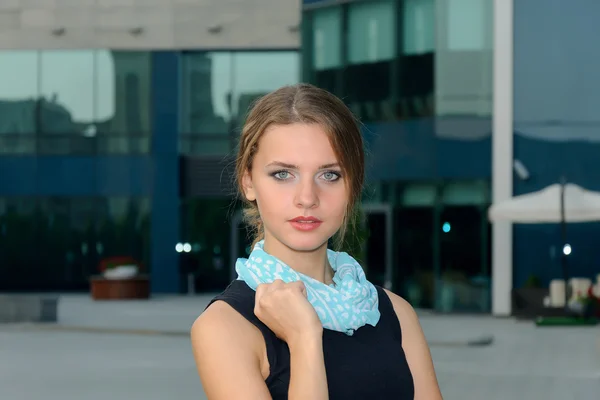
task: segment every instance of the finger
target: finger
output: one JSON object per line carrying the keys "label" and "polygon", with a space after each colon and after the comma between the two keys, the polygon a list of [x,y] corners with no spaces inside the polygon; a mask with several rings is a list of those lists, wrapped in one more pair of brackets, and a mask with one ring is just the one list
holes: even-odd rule
{"label": "finger", "polygon": [[278,288],[284,285],[284,281],[281,279],[275,279],[271,284],[272,287],[274,288]]}
{"label": "finger", "polygon": [[262,283],[257,285],[256,291],[257,297],[260,293],[261,296],[267,289],[268,284],[262,284]]}
{"label": "finger", "polygon": [[259,304],[258,303],[263,296],[266,290],[268,285],[264,284],[259,284],[256,289],[255,300],[255,304]]}
{"label": "finger", "polygon": [[290,282],[289,285],[299,288],[305,288],[305,285],[303,281],[299,280],[298,281]]}
{"label": "finger", "polygon": [[305,297],[307,294],[306,287],[304,283],[301,281],[296,281],[291,283],[290,282],[290,287],[295,288],[293,289],[300,291]]}
{"label": "finger", "polygon": [[268,285],[264,284],[259,284],[256,289],[255,300],[254,309],[254,313],[257,317],[262,314],[261,313],[261,302],[266,291]]}

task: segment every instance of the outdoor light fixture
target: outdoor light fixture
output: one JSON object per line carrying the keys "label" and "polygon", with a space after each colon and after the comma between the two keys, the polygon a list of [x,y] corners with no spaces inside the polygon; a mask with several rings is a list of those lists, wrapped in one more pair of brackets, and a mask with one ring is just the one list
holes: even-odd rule
{"label": "outdoor light fixture", "polygon": [[181,253],[183,252],[187,253],[191,252],[192,248],[191,244],[186,242],[187,243],[177,243],[175,247],[176,252]]}

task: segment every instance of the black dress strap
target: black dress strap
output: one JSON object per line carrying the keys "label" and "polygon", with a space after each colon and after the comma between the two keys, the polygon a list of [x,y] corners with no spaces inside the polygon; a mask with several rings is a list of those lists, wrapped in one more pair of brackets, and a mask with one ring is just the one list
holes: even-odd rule
{"label": "black dress strap", "polygon": [[402,343],[402,335],[400,322],[394,309],[391,300],[386,291],[382,287],[376,286],[379,296],[379,308],[381,316],[380,322],[384,325],[388,327],[392,333],[395,339]]}

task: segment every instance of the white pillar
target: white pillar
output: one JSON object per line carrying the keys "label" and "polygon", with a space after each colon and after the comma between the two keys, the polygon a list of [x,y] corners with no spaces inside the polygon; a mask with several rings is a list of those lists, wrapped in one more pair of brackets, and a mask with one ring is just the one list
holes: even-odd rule
{"label": "white pillar", "polygon": [[[492,152],[492,198],[494,203],[511,198],[513,194],[513,66],[513,0],[494,0],[494,71],[493,94]],[[512,223],[498,222],[493,224],[492,239],[492,313],[496,316],[507,316],[511,314],[511,295],[513,275],[513,252]]]}

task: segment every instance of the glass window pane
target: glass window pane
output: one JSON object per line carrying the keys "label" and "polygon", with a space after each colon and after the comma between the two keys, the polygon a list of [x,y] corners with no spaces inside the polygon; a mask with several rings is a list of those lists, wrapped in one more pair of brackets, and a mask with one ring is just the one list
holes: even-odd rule
{"label": "glass window pane", "polygon": [[90,50],[64,51],[53,51],[41,51],[39,56],[40,74],[40,96],[38,113],[39,119],[37,145],[37,152],[44,154],[55,154],[88,153],[93,152],[93,142],[87,139],[86,133],[89,125],[93,124],[94,120],[94,52]]}
{"label": "glass window pane", "polygon": [[[231,248],[232,244],[230,239],[232,231],[230,221],[232,216],[230,200],[224,199],[189,198],[182,201],[180,209],[180,214],[182,223],[181,230],[181,240],[191,244],[193,250],[188,254],[184,253],[180,260],[180,270],[185,271],[192,271],[195,275],[196,291],[222,291],[231,280],[231,268],[236,260],[230,260]],[[246,254],[239,254],[241,258]]]}
{"label": "glass window pane", "polygon": [[380,1],[376,2],[367,2],[352,4],[348,8],[348,33],[347,37],[348,55],[349,64],[353,64],[391,60],[395,55],[396,39],[394,33],[394,2],[390,1]]}
{"label": "glass window pane", "polygon": [[95,115],[94,84],[94,51],[88,50],[76,51],[40,51],[40,93],[42,97],[40,114],[41,120],[40,132],[64,134],[71,133],[82,133],[86,126],[94,122]]}
{"label": "glass window pane", "polygon": [[240,129],[244,122],[246,113],[253,101],[262,96],[285,85],[295,84],[299,81],[300,73],[300,65],[299,54],[293,50],[289,52],[251,52],[233,53],[233,92],[232,101],[233,129]]}
{"label": "glass window pane", "polygon": [[396,10],[394,2],[390,1],[373,2],[353,3],[349,5],[348,14],[348,31],[346,44],[348,52],[348,60],[349,64],[343,72],[344,97],[350,108],[358,118],[365,122],[386,120],[392,96],[392,61],[396,53],[396,39],[394,21],[394,17]]}
{"label": "glass window pane", "polygon": [[39,96],[38,67],[38,53],[34,51],[0,51],[0,153],[33,153],[35,149],[35,141],[33,135],[36,131],[36,114],[37,100]]}
{"label": "glass window pane", "polygon": [[98,236],[95,245],[99,260],[109,257],[132,257],[144,266],[144,272],[148,272],[150,259],[149,249],[150,233],[150,216],[151,204],[150,199],[146,198],[113,197],[97,199],[100,205],[97,211]]}
{"label": "glass window pane", "polygon": [[319,87],[336,94],[340,94],[339,79],[341,75],[342,55],[342,51],[344,44],[342,37],[342,21],[343,15],[341,6],[333,6],[312,11],[310,28],[312,31],[310,37],[312,41],[310,49],[312,53],[311,61],[312,65],[307,65],[312,71],[308,75],[313,77],[313,83]]}
{"label": "glass window pane", "polygon": [[341,66],[341,58],[342,42],[341,38],[342,20],[342,12],[341,7],[332,7],[316,10],[313,14],[313,32],[314,36],[313,47],[313,61],[315,70],[325,70]]}
{"label": "glass window pane", "polygon": [[36,209],[36,199],[32,197],[9,197],[0,199],[0,273],[2,277],[0,281],[0,291],[39,290],[39,287],[33,287],[40,282],[35,277],[39,276],[40,262],[40,253],[33,251],[38,240],[38,234],[37,230],[39,215]]}
{"label": "glass window pane", "polygon": [[447,14],[447,20],[448,28],[446,37],[447,41],[446,49],[453,51],[462,51],[492,49],[492,32],[490,28],[492,25],[492,6],[491,2],[483,0],[447,0],[448,5]]}
{"label": "glass window pane", "polygon": [[414,54],[432,53],[435,49],[435,0],[405,0],[404,4],[403,33],[404,40],[403,43],[403,54],[409,55]]}
{"label": "glass window pane", "polygon": [[434,94],[435,71],[434,69],[436,45],[436,30],[437,3],[433,0],[407,0],[403,4],[402,54],[399,55],[397,90],[399,97],[399,102],[389,107],[391,119],[399,119],[404,120],[431,117],[434,113],[434,106],[433,102]]}
{"label": "glass window pane", "polygon": [[[445,0],[438,3],[437,12],[438,43],[435,61],[435,93],[436,115],[441,116],[466,116],[489,117],[492,111],[492,90],[493,78],[492,63],[493,59],[492,42],[493,34],[492,30],[493,4],[486,0]],[[474,129],[478,132],[471,132],[470,135],[484,136],[489,134],[490,125]],[[444,131],[448,129],[441,127]]]}
{"label": "glass window pane", "polygon": [[40,266],[35,276],[37,281],[36,286],[42,287],[46,290],[87,290],[87,278],[81,275],[77,267],[77,257],[81,247],[80,243],[76,242],[71,230],[70,199],[66,197],[40,197],[38,201],[39,210],[37,251],[44,256],[44,261]]}
{"label": "glass window pane", "polygon": [[216,52],[212,53],[188,53],[183,56],[181,132],[180,143],[180,152],[187,154],[227,154],[230,150],[230,137],[232,113],[231,106],[232,78],[232,55],[228,52]]}
{"label": "glass window pane", "polygon": [[183,84],[182,91],[183,95],[182,108],[182,133],[215,135],[216,134],[228,134],[231,114],[230,96],[232,89],[232,54],[227,52],[216,52],[214,53],[190,53],[183,56]]}
{"label": "glass window pane", "polygon": [[180,147],[180,151],[186,154],[221,155],[230,153],[236,143],[234,133],[241,128],[247,109],[255,99],[281,86],[298,82],[300,73],[299,56],[297,52],[274,52],[242,52],[236,53],[222,52],[185,54],[183,62],[183,91]]}
{"label": "glass window pane", "polygon": [[95,97],[94,124],[88,127],[90,135],[97,135],[100,140],[100,152],[111,153],[144,153],[149,151],[151,124],[151,56],[149,52],[138,52],[98,50],[95,55],[96,74],[95,79],[96,88]]}

